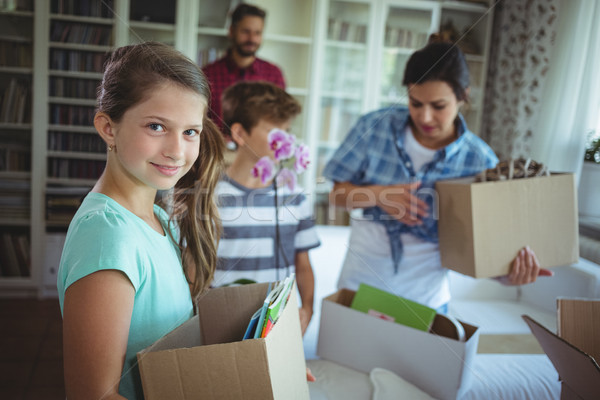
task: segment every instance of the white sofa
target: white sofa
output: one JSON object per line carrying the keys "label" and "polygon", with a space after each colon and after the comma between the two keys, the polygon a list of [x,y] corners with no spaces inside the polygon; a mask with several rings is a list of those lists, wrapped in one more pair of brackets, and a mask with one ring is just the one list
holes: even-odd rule
{"label": "white sofa", "polygon": [[[480,327],[482,335],[529,334],[529,328],[521,318],[521,314],[527,314],[541,323],[552,331],[556,331],[556,297],[570,297],[600,298],[600,265],[581,258],[577,264],[552,268],[555,276],[539,278],[535,283],[518,287],[503,285],[492,279],[476,279],[450,271],[450,280],[452,299],[449,306],[449,314]],[[348,247],[350,228],[345,226],[328,226],[318,225],[317,230],[323,245],[309,252],[315,275],[315,313],[305,339],[308,358],[314,357],[322,297],[335,293],[337,281],[343,260]]]}
{"label": "white sofa", "polygon": [[[560,296],[600,298],[600,266],[581,258],[578,264],[554,268],[555,277],[539,279],[536,283],[520,287],[508,287],[490,279],[475,279],[451,272],[450,276],[452,299],[449,309],[451,314],[466,322],[479,326],[481,330],[480,345],[486,336],[514,335],[531,336],[529,329],[521,318],[521,314],[527,314],[555,332],[556,326],[556,298]],[[336,226],[317,226],[323,246],[309,252],[315,275],[315,313],[304,338],[304,345],[307,362],[319,380],[310,384],[312,400],[329,399],[383,399],[370,376],[324,360],[319,360],[316,353],[322,299],[336,291],[336,284],[348,243],[349,228]],[[474,380],[472,388],[461,400],[488,398],[517,399],[558,399],[560,395],[560,385],[557,374],[549,360],[544,354],[478,354],[473,370]],[[403,395],[416,398],[413,392],[396,393],[390,398],[398,398]],[[407,387],[406,382],[399,378],[394,387]]]}
{"label": "white sofa", "polygon": [[542,277],[532,284],[516,287],[503,285],[491,279],[475,279],[450,271],[450,278],[452,297],[449,308],[449,313],[457,318],[480,327],[482,335],[499,334],[529,334],[530,330],[521,317],[522,314],[527,314],[551,330],[556,332],[556,297],[600,298],[600,266],[585,259],[580,259],[578,263],[573,265],[551,268],[554,273],[554,277]]}

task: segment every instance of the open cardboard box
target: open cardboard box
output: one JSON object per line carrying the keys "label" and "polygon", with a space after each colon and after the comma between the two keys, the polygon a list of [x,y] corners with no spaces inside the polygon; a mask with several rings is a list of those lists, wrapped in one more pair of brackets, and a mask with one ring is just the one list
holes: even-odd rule
{"label": "open cardboard box", "polygon": [[144,393],[146,400],[159,399],[179,400],[212,398],[225,399],[308,399],[309,395],[295,287],[281,316],[266,338],[241,340],[253,313],[262,305],[267,293],[268,283],[210,289],[197,303],[198,315],[137,354]]}
{"label": "open cardboard box", "polygon": [[383,320],[350,308],[356,291],[343,289],[323,299],[317,351],[317,355],[322,358],[368,374],[373,368],[380,367],[390,370],[439,400],[455,399],[468,390],[471,384],[471,364],[476,353],[480,330],[474,326],[459,321],[465,329],[466,341],[462,342],[452,338],[456,333],[456,328],[445,319],[436,317],[432,327],[436,334],[426,332],[393,322]]}
{"label": "open cardboard box", "polygon": [[488,182],[475,182],[475,177],[438,181],[435,188],[439,197],[439,242],[442,265],[463,274],[478,278],[484,278],[509,274],[511,263],[521,248],[528,245],[534,250],[541,265],[545,268],[568,265],[577,262],[579,257],[577,202],[574,175],[570,173],[554,173],[549,176]]}
{"label": "open cardboard box", "polygon": [[600,300],[576,299],[565,299],[559,298],[557,302],[558,308],[558,336],[528,316],[524,315],[524,319],[558,372],[559,378],[562,382],[561,400],[593,400],[600,399],[600,368],[597,363],[600,359]]}

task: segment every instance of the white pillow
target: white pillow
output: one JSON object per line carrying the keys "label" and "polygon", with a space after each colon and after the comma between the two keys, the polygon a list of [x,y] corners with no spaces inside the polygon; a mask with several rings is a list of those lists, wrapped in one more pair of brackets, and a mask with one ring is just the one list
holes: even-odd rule
{"label": "white pillow", "polygon": [[404,398],[414,400],[435,400],[435,399],[411,383],[403,379],[393,372],[382,368],[373,368],[370,373],[370,378],[374,388],[372,400],[395,400],[400,398]]}

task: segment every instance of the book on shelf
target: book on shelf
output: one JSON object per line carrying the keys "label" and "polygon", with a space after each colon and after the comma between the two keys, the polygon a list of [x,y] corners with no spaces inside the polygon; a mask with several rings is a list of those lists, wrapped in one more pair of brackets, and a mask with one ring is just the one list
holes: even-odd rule
{"label": "book on shelf", "polygon": [[2,95],[2,105],[0,111],[0,122],[11,123],[24,123],[26,115],[26,108],[29,92],[29,88],[25,83],[19,82],[13,77]]}
{"label": "book on shelf", "polygon": [[425,331],[429,331],[436,315],[436,310],[424,305],[394,294],[363,283],[361,283],[352,301],[350,308],[360,311],[381,319],[398,323],[417,329]]}
{"label": "book on shelf", "polygon": [[283,280],[270,284],[263,305],[252,315],[243,339],[260,338],[266,337],[277,321],[286,305],[295,282],[295,274],[293,272]]}
{"label": "book on shelf", "polygon": [[17,234],[5,232],[0,237],[0,268],[3,276],[8,277],[28,276],[28,266],[21,266],[19,257],[17,254],[17,250],[14,245],[12,236]]}

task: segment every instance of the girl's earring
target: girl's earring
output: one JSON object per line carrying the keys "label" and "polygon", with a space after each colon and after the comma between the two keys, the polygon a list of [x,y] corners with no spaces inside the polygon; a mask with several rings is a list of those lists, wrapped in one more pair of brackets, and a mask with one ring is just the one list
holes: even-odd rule
{"label": "girl's earring", "polygon": [[113,151],[114,145],[110,144],[108,147],[109,152],[112,152]]}

